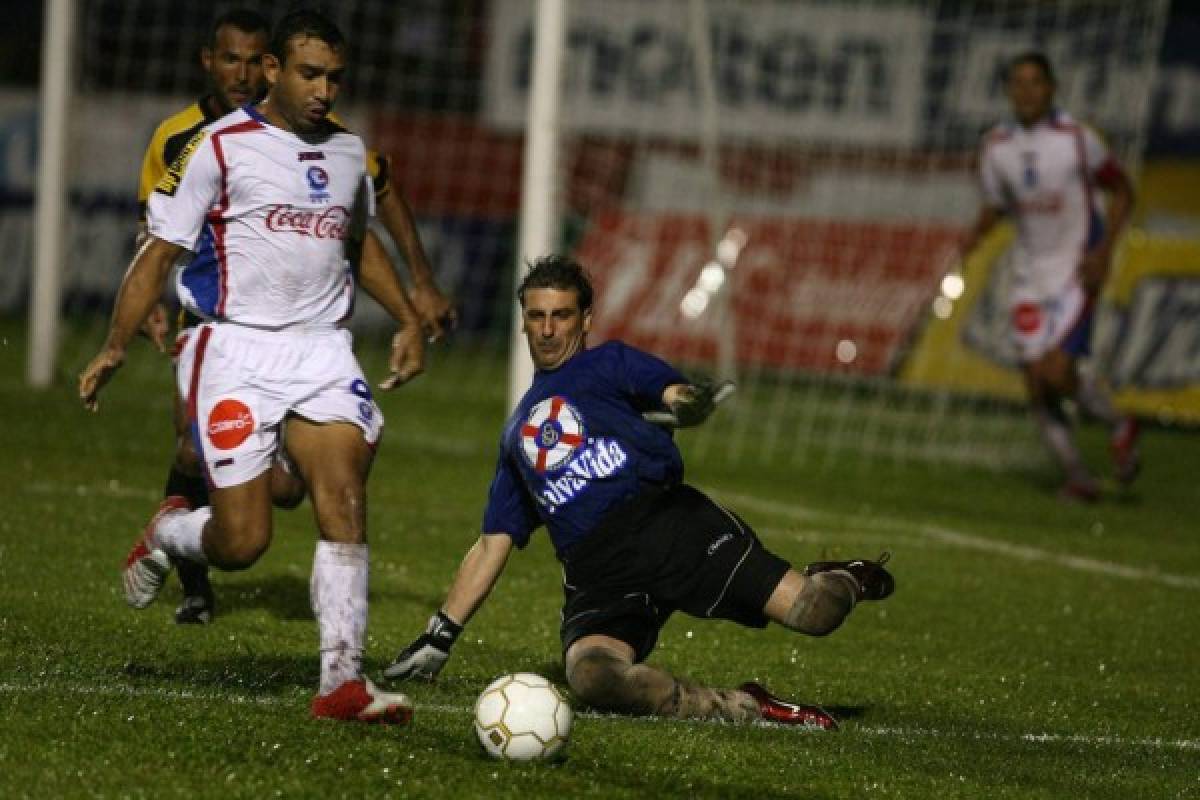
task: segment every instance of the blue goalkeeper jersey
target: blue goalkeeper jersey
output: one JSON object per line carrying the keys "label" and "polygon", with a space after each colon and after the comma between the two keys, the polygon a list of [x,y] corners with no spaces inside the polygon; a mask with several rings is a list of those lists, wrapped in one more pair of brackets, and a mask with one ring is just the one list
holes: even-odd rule
{"label": "blue goalkeeper jersey", "polygon": [[662,394],[666,387],[688,381],[665,361],[618,341],[612,341],[580,352],[552,371],[537,371],[532,384],[503,428],[497,466],[483,520],[484,533],[507,533],[518,547],[524,547],[538,524],[546,525],[558,555],[588,536],[607,511],[636,495],[645,486],[681,483],[684,462],[670,432],[643,419],[643,411],[662,409]]}

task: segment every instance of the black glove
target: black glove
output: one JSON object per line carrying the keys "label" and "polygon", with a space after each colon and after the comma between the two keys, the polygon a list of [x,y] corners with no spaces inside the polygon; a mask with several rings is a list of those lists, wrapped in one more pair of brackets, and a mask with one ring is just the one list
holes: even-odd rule
{"label": "black glove", "polygon": [[677,421],[677,427],[691,427],[703,423],[712,413],[715,409],[714,396],[716,387],[709,381],[702,381],[684,387],[677,398],[671,405],[671,411]]}
{"label": "black glove", "polygon": [[669,411],[653,411],[644,413],[643,418],[657,425],[669,429],[699,425],[711,415],[717,406],[733,394],[736,388],[734,383],[730,381],[713,382],[709,380],[700,380],[682,389],[678,398],[670,406]]}
{"label": "black glove", "polygon": [[448,659],[450,650],[463,628],[452,620],[443,612],[439,610],[429,621],[426,631],[400,652],[393,661],[384,671],[384,676],[393,680],[406,680],[414,678],[433,680],[440,671]]}

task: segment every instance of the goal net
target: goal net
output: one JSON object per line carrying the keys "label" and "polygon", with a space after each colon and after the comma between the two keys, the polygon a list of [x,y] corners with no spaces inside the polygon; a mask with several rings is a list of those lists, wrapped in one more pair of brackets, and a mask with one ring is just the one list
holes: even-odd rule
{"label": "goal net", "polygon": [[[702,373],[736,378],[741,390],[710,426],[688,435],[690,447],[726,458],[802,462],[850,452],[874,458],[963,461],[999,465],[1033,462],[1043,457],[1020,410],[1021,392],[1003,336],[1004,231],[957,269],[948,256],[978,207],[973,162],[980,132],[1007,113],[1001,77],[1006,59],[1030,47],[1046,51],[1058,71],[1060,104],[1098,127],[1136,175],[1168,0],[1127,3],[1104,0],[846,0],[568,0],[554,197],[561,246],[593,273],[599,291],[591,344],[616,336]],[[341,110],[348,124],[392,160],[391,182],[413,209],[439,283],[457,298],[461,328],[449,345],[433,349],[429,373],[418,391],[474,404],[463,420],[491,432],[504,403],[526,114],[529,103],[536,2],[529,0],[363,0],[325,5],[352,43]],[[211,19],[233,6],[255,8],[273,20],[295,5],[289,2],[182,4],[165,0],[86,0],[77,5],[77,71],[71,133],[72,202],[64,306],[73,319],[91,310],[98,333],[132,251],[139,161],[156,123],[194,100],[204,86],[197,54]],[[32,236],[28,213],[9,205],[0,216],[0,233],[9,252],[28,253]],[[355,323],[365,337],[383,340],[388,326],[378,310],[363,302]],[[0,111],[36,110],[36,93],[0,92]],[[0,284],[5,310],[19,309],[24,283],[11,275]],[[65,372],[77,370],[100,333],[60,359]],[[8,193],[32,190],[32,172],[6,177]]]}
{"label": "goal net", "polygon": [[[619,337],[705,373],[737,378],[741,390],[720,423],[696,432],[695,446],[736,459],[807,461],[851,452],[874,458],[953,460],[998,465],[1033,462],[1044,457],[1021,410],[1021,390],[1005,334],[1005,232],[986,243],[966,265],[953,265],[950,254],[978,208],[975,156],[981,131],[1007,115],[1002,79],[1007,61],[1028,48],[1046,52],[1059,73],[1059,103],[1097,125],[1132,172],[1139,168],[1166,2],[809,2],[706,0],[648,3],[629,0],[571,2],[564,73],[560,194],[564,242],[593,272],[599,285],[593,337]],[[503,0],[492,4],[485,118],[496,127],[520,127],[528,68],[522,43],[530,16],[529,3]]]}

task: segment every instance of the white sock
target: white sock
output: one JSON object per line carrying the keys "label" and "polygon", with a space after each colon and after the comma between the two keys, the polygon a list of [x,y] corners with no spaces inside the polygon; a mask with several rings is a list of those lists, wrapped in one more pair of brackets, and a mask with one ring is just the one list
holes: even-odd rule
{"label": "white sock", "polygon": [[345,682],[360,679],[367,617],[368,549],[366,544],[336,543],[320,539],[317,543],[310,586],[312,607],[318,623],[320,644],[320,695],[328,694]]}
{"label": "white sock", "polygon": [[1086,468],[1081,454],[1076,445],[1068,422],[1060,409],[1053,410],[1043,405],[1034,405],[1032,412],[1043,440],[1064,470],[1069,480],[1080,482],[1090,482],[1091,478]]}
{"label": "white sock", "polygon": [[1110,395],[1094,375],[1085,374],[1081,375],[1076,395],[1076,399],[1082,408],[1093,417],[1106,423],[1115,430],[1123,420],[1123,416],[1114,408]]}
{"label": "white sock", "polygon": [[202,534],[205,525],[212,515],[211,507],[205,506],[191,512],[169,513],[163,516],[154,531],[152,537],[156,546],[166,552],[168,556],[201,564],[208,564],[204,551]]}

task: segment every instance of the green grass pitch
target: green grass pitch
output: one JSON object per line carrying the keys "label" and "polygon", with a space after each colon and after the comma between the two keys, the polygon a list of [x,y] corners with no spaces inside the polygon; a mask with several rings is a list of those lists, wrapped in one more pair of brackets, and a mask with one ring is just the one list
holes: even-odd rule
{"label": "green grass pitch", "polygon": [[[411,726],[399,729],[312,721],[306,711],[316,680],[316,633],[307,602],[314,533],[310,506],[278,513],[272,550],[250,571],[216,576],[220,616],[207,628],[180,628],[170,622],[179,591],[174,577],[159,602],[141,613],[124,607],[118,566],[158,500],[171,452],[169,369],[142,344],[104,395],[99,415],[85,414],[74,396],[73,377],[102,336],[94,323],[69,334],[58,388],[38,393],[23,387],[24,339],[21,322],[0,325],[0,797],[373,797],[1092,798],[1200,797],[1200,450],[1193,432],[1150,429],[1145,438],[1146,471],[1133,493],[1090,508],[1057,503],[1049,467],[990,470],[837,457],[784,466],[726,462],[711,448],[689,461],[689,478],[740,511],[773,550],[795,562],[892,552],[898,592],[886,602],[860,606],[842,629],[824,640],[675,616],[652,660],[698,681],[727,686],[755,677],[785,696],[823,704],[844,720],[838,733],[578,714],[565,763],[515,766],[486,759],[473,739],[469,710],[478,691],[498,674],[528,669],[564,684],[557,642],[560,573],[544,533],[514,558],[492,597],[468,627],[439,683],[408,686],[418,708]],[[436,352],[427,375],[380,400],[389,425],[370,483],[371,590],[368,667],[375,675],[424,625],[477,532],[503,406],[501,360],[457,358],[453,349]],[[372,378],[382,376],[383,351],[367,344],[361,354]],[[1103,433],[1088,428],[1084,440],[1092,457],[1103,457]],[[686,456],[696,435],[678,436]]]}

